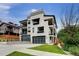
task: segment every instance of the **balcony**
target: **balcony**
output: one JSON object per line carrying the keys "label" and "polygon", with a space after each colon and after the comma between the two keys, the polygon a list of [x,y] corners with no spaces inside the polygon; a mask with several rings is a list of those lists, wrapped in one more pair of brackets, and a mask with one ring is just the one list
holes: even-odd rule
{"label": "balcony", "polygon": [[55,35],[55,32],[51,33],[48,34],[50,35]]}
{"label": "balcony", "polygon": [[33,21],[33,25],[35,25],[39,24],[39,22],[40,18],[35,19],[31,20]]}
{"label": "balcony", "polygon": [[49,31],[50,29],[49,34],[50,35],[55,35],[55,29],[51,27],[49,27]]}
{"label": "balcony", "polygon": [[48,26],[54,28],[54,25],[50,25]]}
{"label": "balcony", "polygon": [[25,27],[26,26],[27,28],[27,20],[22,20],[24,21],[20,21],[22,27],[23,25]]}
{"label": "balcony", "polygon": [[51,27],[53,27],[54,29],[55,24],[53,19],[51,18],[49,18],[44,20],[48,22],[48,26]]}

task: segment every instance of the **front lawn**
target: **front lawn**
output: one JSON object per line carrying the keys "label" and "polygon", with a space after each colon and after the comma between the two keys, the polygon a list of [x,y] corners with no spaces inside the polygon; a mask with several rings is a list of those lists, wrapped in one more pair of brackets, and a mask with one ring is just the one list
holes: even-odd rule
{"label": "front lawn", "polygon": [[31,49],[43,51],[48,52],[61,54],[65,54],[64,51],[57,46],[55,45],[50,45],[44,44],[46,45],[42,45],[37,47],[29,48]]}
{"label": "front lawn", "polygon": [[33,55],[20,52],[16,51],[13,52],[7,55],[8,56],[33,56]]}

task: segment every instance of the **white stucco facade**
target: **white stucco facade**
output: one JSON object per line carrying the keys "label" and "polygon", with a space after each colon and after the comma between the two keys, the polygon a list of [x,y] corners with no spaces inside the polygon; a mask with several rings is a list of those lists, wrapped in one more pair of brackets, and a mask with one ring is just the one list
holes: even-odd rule
{"label": "white stucco facade", "polygon": [[[31,41],[32,44],[33,42],[33,37],[36,37],[41,36],[39,37],[45,36],[45,43],[53,43],[53,36],[54,37],[56,37],[56,33],[56,31],[51,32],[54,33],[55,33],[55,34],[50,34],[50,28],[56,30],[56,28],[55,17],[51,15],[52,16],[48,15],[45,15],[43,11],[37,11],[33,13],[31,13],[35,15],[30,15],[27,19],[26,21],[27,25],[26,27],[25,25],[26,30],[27,28],[27,33],[25,34],[30,35]],[[39,20],[39,24],[33,25],[33,20],[36,19],[38,20],[37,18],[39,18]],[[44,27],[44,30],[41,30],[45,32],[39,33],[38,32],[38,27]],[[50,21],[54,24],[51,25],[48,25],[48,22],[50,18],[52,20]],[[24,27],[22,26],[22,28],[21,28],[20,33],[23,32],[21,31]],[[50,35],[52,38],[52,39],[50,39]],[[20,39],[21,37],[22,33],[20,36]],[[30,24],[27,23],[30,22]],[[23,24],[23,23],[20,24],[24,25]],[[22,20],[22,22],[23,22],[23,21]],[[29,31],[31,32],[28,32]],[[36,40],[36,39],[35,38],[35,40]],[[40,41],[40,40],[39,39],[39,41]]]}

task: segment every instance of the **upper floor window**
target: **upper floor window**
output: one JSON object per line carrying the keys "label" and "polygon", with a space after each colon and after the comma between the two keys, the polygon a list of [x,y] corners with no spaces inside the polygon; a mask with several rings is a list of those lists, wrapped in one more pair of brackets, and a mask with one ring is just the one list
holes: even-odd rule
{"label": "upper floor window", "polygon": [[35,19],[31,20],[33,21],[33,25],[35,25],[39,24],[39,22],[40,18]]}
{"label": "upper floor window", "polygon": [[44,27],[42,26],[43,27],[38,27],[38,33],[43,33],[44,31]]}

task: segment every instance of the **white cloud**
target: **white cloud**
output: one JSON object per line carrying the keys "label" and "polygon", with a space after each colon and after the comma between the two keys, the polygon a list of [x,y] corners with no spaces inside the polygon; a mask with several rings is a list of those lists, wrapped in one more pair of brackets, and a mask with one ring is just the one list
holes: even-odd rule
{"label": "white cloud", "polygon": [[32,9],[31,12],[33,12],[37,11],[37,9]]}
{"label": "white cloud", "polygon": [[[2,21],[10,21],[7,19],[11,16],[9,16],[9,10],[10,10],[11,6],[7,4],[0,4],[0,20],[2,20]],[[8,18],[7,17],[8,17]]]}
{"label": "white cloud", "polygon": [[9,9],[12,7],[10,5],[0,4],[0,15],[7,14],[9,13]]}
{"label": "white cloud", "polygon": [[21,13],[26,16],[29,16],[31,12],[34,12],[38,10],[39,9],[31,9],[27,11],[28,10],[26,10]]}
{"label": "white cloud", "polygon": [[0,20],[1,20],[5,22],[9,22],[10,21],[16,23],[16,19],[18,18],[13,18],[10,14],[10,9],[11,9],[13,5],[16,5],[14,4],[5,4],[7,3],[3,4],[1,2],[0,7]]}
{"label": "white cloud", "polygon": [[32,12],[34,12],[38,10],[39,9],[33,9],[26,11],[28,15],[29,14]]}
{"label": "white cloud", "polygon": [[0,8],[3,9],[10,9],[10,6],[0,5]]}

